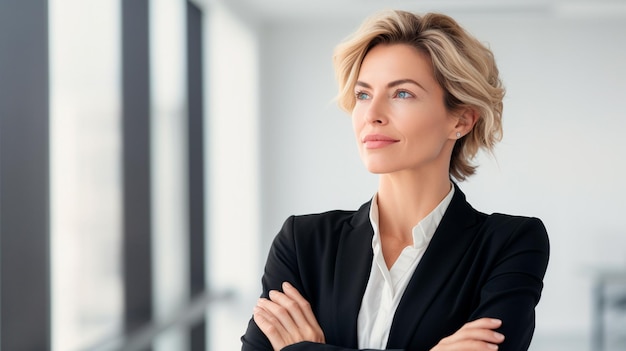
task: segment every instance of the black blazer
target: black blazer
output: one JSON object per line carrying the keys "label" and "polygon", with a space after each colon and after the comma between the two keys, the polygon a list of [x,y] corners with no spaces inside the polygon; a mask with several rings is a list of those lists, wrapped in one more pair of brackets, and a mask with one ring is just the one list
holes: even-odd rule
{"label": "black blazer", "polygon": [[[539,219],[498,214],[486,215],[475,210],[466,201],[464,195],[457,186],[453,198],[427,249],[410,280],[393,319],[387,346],[387,350],[428,351],[443,338],[452,334],[467,322],[483,317],[499,318],[504,322],[498,332],[505,334],[505,341],[499,346],[499,351],[519,351],[528,349],[535,327],[535,307],[540,298],[549,255],[549,243],[545,228]],[[289,346],[282,350],[336,351],[357,349],[357,318],[369,275],[373,258],[372,243],[373,232],[369,219],[369,201],[357,211],[336,211],[288,218],[272,244],[262,280],[262,297],[268,297],[269,290],[281,290],[281,282],[288,281],[309,301],[325,336],[326,344],[303,342]],[[241,338],[243,351],[262,350],[273,350],[268,340],[251,318],[246,333]]]}

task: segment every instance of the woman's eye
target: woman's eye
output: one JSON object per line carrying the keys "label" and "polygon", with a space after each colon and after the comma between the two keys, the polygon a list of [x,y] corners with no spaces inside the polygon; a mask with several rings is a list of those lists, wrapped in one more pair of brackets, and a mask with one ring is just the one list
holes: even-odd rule
{"label": "woman's eye", "polygon": [[369,98],[369,95],[367,93],[363,92],[356,92],[355,95],[357,100],[365,100]]}
{"label": "woman's eye", "polygon": [[406,91],[398,91],[396,95],[397,98],[402,99],[407,99],[412,97],[414,96],[410,93]]}

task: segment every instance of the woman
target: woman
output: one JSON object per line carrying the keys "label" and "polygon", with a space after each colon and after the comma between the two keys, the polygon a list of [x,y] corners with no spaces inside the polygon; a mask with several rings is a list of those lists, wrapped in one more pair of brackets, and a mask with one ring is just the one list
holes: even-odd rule
{"label": "woman", "polygon": [[473,209],[452,178],[461,181],[475,172],[471,161],[481,147],[489,152],[500,138],[503,90],[491,51],[463,30],[453,19],[441,14],[418,15],[394,10],[372,17],[349,39],[337,47],[334,59],[340,88],[339,105],[352,114],[353,126],[361,158],[369,171],[380,175],[379,188],[371,200],[356,211],[337,211],[289,218],[273,242],[262,279],[263,291],[242,341],[244,350],[339,350],[374,349],[426,351],[465,350],[527,350],[534,330],[534,309],[539,300],[549,256],[548,237],[539,219],[499,214],[486,215]]}

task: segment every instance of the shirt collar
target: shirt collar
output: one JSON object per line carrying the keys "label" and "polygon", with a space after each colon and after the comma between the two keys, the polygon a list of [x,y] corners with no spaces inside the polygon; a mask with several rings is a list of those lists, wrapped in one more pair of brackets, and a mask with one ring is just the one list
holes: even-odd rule
{"label": "shirt collar", "polygon": [[[432,238],[448,207],[451,201],[455,191],[454,185],[451,185],[451,189],[444,199],[424,218],[412,228],[413,244],[413,248],[418,249],[426,247]],[[372,247],[374,248],[380,243],[379,224],[379,215],[377,201],[377,192],[372,199],[369,214],[370,221],[374,232],[374,235],[372,241]]]}

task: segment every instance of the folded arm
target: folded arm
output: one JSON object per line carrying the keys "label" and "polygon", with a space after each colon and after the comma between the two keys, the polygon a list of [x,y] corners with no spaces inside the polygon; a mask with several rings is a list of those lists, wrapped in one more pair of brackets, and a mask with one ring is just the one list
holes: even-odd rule
{"label": "folded arm", "polygon": [[[291,284],[284,282],[283,287],[283,292],[275,291],[270,291],[269,295],[270,299],[260,298],[257,305],[254,309],[254,320],[262,332],[266,335],[275,351],[302,350],[300,351],[342,350],[347,351],[347,349],[325,344],[324,335],[308,303]],[[452,335],[443,339],[430,351],[489,351],[496,350],[498,346],[504,339],[503,335],[494,331],[502,322],[496,319],[484,318],[468,323]]]}

